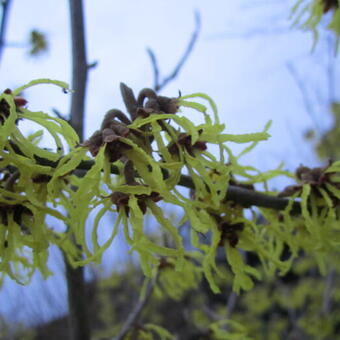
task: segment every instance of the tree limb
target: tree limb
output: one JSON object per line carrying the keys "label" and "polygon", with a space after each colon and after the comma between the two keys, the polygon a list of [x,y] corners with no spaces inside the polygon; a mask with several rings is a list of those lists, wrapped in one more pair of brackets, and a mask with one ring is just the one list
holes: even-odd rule
{"label": "tree limb", "polygon": [[[86,59],[85,34],[83,8],[83,0],[69,0],[70,19],[71,29],[72,61],[72,86],[74,91],[72,94],[70,114],[70,123],[79,136],[80,140],[83,140],[84,134],[84,115],[87,77],[88,67]],[[85,290],[84,267],[73,268],[67,258],[66,254],[63,254],[66,268],[66,276],[68,291],[69,314],[70,334],[71,340],[91,340],[91,331]]]}
{"label": "tree limb", "polygon": [[[245,207],[255,206],[274,209],[275,210],[284,210],[290,202],[289,199],[281,197],[273,196],[256,191],[248,189],[235,185],[229,185],[227,192],[226,199],[232,201]],[[195,189],[194,183],[191,177],[187,175],[181,175],[178,185],[191,189]],[[88,171],[94,165],[94,161],[90,160],[82,161],[77,168],[77,170]],[[301,212],[301,207],[299,201],[294,201],[291,211],[291,215],[299,215]],[[111,174],[119,174],[119,170],[116,166],[112,165],[111,168]],[[162,169],[164,179],[168,178],[168,170]],[[43,163],[38,163],[42,165],[48,165]]]}
{"label": "tree limb", "polygon": [[71,266],[71,265],[67,259],[65,254],[63,254],[66,270],[66,277],[68,293],[69,315],[68,314],[69,326],[69,332],[71,340],[91,340],[91,334],[90,321],[88,313],[88,309],[86,296],[86,286],[84,278],[84,267],[79,267],[75,268]]}
{"label": "tree limb", "polygon": [[[288,206],[289,200],[285,198],[280,197],[272,196],[259,192],[234,185],[229,185],[227,192],[226,199],[232,201],[245,207],[255,206],[274,209],[277,210],[283,210]],[[194,185],[193,181],[191,177],[187,175],[181,175],[178,185],[194,189]],[[296,200],[293,204],[290,214],[297,215],[301,213],[301,206]]]}
{"label": "tree limb", "polygon": [[171,81],[176,78],[181,69],[187,60],[192,51],[197,40],[200,32],[201,26],[201,22],[200,13],[197,11],[195,11],[195,28],[188,45],[184,53],[180,59],[172,72],[166,77],[160,80],[160,74],[158,65],[156,57],[153,51],[149,48],[147,48],[147,52],[150,58],[153,70],[154,78],[154,89],[157,93],[163,88]]}
{"label": "tree limb", "polygon": [[84,113],[85,105],[86,87],[88,66],[86,58],[85,33],[83,13],[83,5],[82,0],[69,0],[71,23],[72,47],[72,87],[74,91],[72,95],[71,105],[70,120],[72,126],[79,136],[80,140],[83,140],[84,134]]}
{"label": "tree limb", "polygon": [[8,16],[11,2],[11,0],[3,0],[1,1],[2,13],[0,25],[0,63],[3,53],[3,52],[5,45],[5,38],[8,20]]}
{"label": "tree limb", "polygon": [[[273,196],[256,191],[248,189],[235,185],[229,185],[227,191],[226,200],[230,200],[245,207],[255,206],[273,209],[276,210],[284,210],[291,200],[281,197]],[[76,169],[79,173],[80,177],[85,172],[91,169],[94,164],[94,160],[87,160],[81,162]],[[181,175],[178,185],[191,189],[195,189],[194,183],[191,177],[187,175]],[[294,201],[290,213],[293,215],[297,215],[301,214],[301,206],[298,201]],[[36,162],[40,165],[56,167],[57,163],[40,157]],[[111,165],[111,174],[120,174],[117,166]],[[168,176],[168,172],[166,169],[161,169],[165,180]],[[11,167],[11,171],[15,171],[16,167]]]}

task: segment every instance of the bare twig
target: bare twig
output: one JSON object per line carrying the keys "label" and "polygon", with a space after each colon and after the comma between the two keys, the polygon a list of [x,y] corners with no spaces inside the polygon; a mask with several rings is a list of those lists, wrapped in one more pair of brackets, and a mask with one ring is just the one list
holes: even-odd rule
{"label": "bare twig", "polygon": [[293,63],[289,62],[288,64],[287,62],[287,68],[293,78],[301,93],[302,98],[305,109],[307,113],[310,117],[316,129],[321,134],[321,130],[318,119],[317,119],[315,111],[313,107],[311,99],[309,97],[308,92],[305,85],[303,80],[300,76]]}
{"label": "bare twig", "polygon": [[335,270],[331,270],[328,274],[326,278],[325,286],[323,294],[323,300],[321,313],[325,316],[327,316],[330,312],[331,308],[332,296],[332,292],[335,285],[335,279],[336,275]]}
{"label": "bare twig", "polygon": [[159,85],[160,81],[159,80],[160,76],[159,72],[159,68],[156,57],[152,49],[148,47],[146,50],[150,58],[150,59],[152,66],[154,78],[154,84],[153,88],[157,91],[158,88],[159,90]]}
{"label": "bare twig", "polygon": [[150,58],[153,70],[154,78],[154,90],[157,92],[163,88],[171,81],[176,78],[178,74],[192,52],[199,35],[201,27],[201,22],[200,13],[197,11],[195,11],[195,28],[188,45],[183,55],[180,59],[172,72],[168,76],[163,78],[163,80],[160,80],[160,74],[158,65],[156,57],[153,51],[149,48],[147,48],[147,52]]}
{"label": "bare twig", "polygon": [[236,306],[237,298],[238,297],[236,293],[232,291],[229,295],[227,302],[227,308],[226,319],[230,319],[234,310]]}
{"label": "bare twig", "polygon": [[142,312],[144,308],[147,304],[151,296],[159,275],[159,271],[157,273],[153,279],[149,282],[145,292],[144,297],[139,299],[133,310],[131,311],[126,320],[119,333],[113,340],[120,340],[124,339],[125,336],[138,321]]}
{"label": "bare twig", "polygon": [[[237,293],[233,291],[231,291],[228,297],[226,307],[226,319],[231,319],[231,318],[236,306],[238,297]],[[247,263],[247,253],[243,250],[240,249],[238,250],[244,262]],[[226,324],[226,329],[227,331],[228,327]]]}
{"label": "bare twig", "polygon": [[328,35],[326,42],[327,44],[328,57],[327,64],[327,69],[326,71],[328,83],[328,102],[332,104],[335,100],[336,96],[335,97],[336,89],[336,80],[335,63],[337,59],[334,56],[334,45],[335,47],[334,39],[333,35]]}
{"label": "bare twig", "polygon": [[87,65],[88,69],[88,70],[96,68],[98,65],[98,61],[96,60],[92,62]]}
{"label": "bare twig", "polygon": [[[87,76],[88,66],[86,58],[85,37],[83,6],[83,0],[70,0],[69,2],[72,45],[72,86],[74,90],[72,94],[70,114],[70,123],[77,133],[80,139],[83,140],[84,128],[84,114]],[[66,254],[63,254],[66,268],[66,276],[68,291],[69,312],[70,334],[71,340],[91,340],[91,335],[90,320],[89,318],[85,290],[84,268],[80,267],[76,268],[72,267],[67,258]]]}
{"label": "bare twig", "polygon": [[59,118],[68,122],[68,123],[70,122],[68,118],[63,115],[58,109],[54,108],[52,108],[52,112]]}
{"label": "bare twig", "polygon": [[5,46],[5,38],[8,20],[8,16],[11,2],[11,0],[2,0],[1,3],[2,11],[2,15],[0,25],[0,63],[3,54],[3,50]]}
{"label": "bare twig", "polygon": [[221,320],[221,316],[208,306],[209,305],[203,304],[202,307],[202,309],[204,312],[213,322]]}
{"label": "bare twig", "polygon": [[208,37],[209,40],[226,39],[243,39],[241,40],[253,39],[257,37],[268,37],[282,35],[286,34],[290,34],[292,32],[286,27],[282,27],[270,28],[265,27],[261,28],[257,28],[250,31],[240,32],[235,32],[229,31],[218,33],[213,34]]}

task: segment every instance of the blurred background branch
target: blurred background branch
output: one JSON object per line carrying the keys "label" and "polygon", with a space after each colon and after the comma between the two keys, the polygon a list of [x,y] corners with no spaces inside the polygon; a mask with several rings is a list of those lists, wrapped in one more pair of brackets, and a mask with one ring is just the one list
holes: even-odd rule
{"label": "blurred background branch", "polygon": [[1,3],[1,13],[0,32],[0,63],[1,63],[3,52],[5,45],[6,32],[7,28],[9,13],[11,2],[11,0],[2,0]]}
{"label": "blurred background branch", "polygon": [[[84,18],[83,0],[69,0],[70,24],[71,28],[72,72],[72,87],[74,91],[71,95],[70,116],[70,124],[75,130],[81,140],[83,139],[84,129],[85,106],[88,64],[87,66]],[[91,330],[87,299],[84,272],[85,268],[83,266],[73,267],[70,263],[65,252],[63,254],[65,265],[68,296],[69,314],[69,331],[71,340],[91,340]]]}
{"label": "blurred background branch", "polygon": [[201,19],[200,12],[196,10],[194,13],[195,23],[195,27],[190,40],[183,55],[181,57],[171,73],[167,76],[161,77],[157,59],[155,54],[151,48],[147,48],[147,52],[150,58],[153,71],[154,79],[154,83],[153,87],[156,92],[161,91],[168,83],[172,81],[176,78],[192,52],[197,41],[200,33],[201,27]]}

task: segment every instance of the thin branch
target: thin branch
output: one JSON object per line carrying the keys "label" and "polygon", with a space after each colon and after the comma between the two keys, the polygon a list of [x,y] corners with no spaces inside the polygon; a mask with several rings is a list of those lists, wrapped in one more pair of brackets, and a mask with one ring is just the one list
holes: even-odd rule
{"label": "thin branch", "polygon": [[335,87],[336,82],[335,77],[336,74],[335,69],[335,63],[336,59],[334,56],[334,48],[335,44],[333,35],[328,35],[328,39],[326,40],[328,53],[327,67],[326,71],[328,83],[328,101],[331,105],[335,100],[336,86]]}
{"label": "thin branch", "polygon": [[203,312],[214,322],[221,320],[221,316],[209,307],[208,305],[204,304],[203,303],[202,308]]}
{"label": "thin branch", "polygon": [[54,108],[52,108],[52,112],[57,116],[57,118],[64,120],[69,123],[70,123],[70,120],[63,115],[58,109]]}
{"label": "thin branch", "polygon": [[260,28],[252,29],[251,31],[239,32],[233,32],[229,31],[218,33],[213,34],[208,37],[209,40],[226,39],[242,39],[244,40],[249,39],[253,39],[257,37],[262,37],[260,38],[267,37],[276,36],[280,35],[289,34],[292,32],[288,28],[284,27],[269,28],[263,27],[265,28]]}
{"label": "thin branch", "polygon": [[237,298],[238,298],[237,293],[236,294],[233,290],[229,295],[227,302],[227,308],[226,319],[230,319],[234,310],[236,306]]}
{"label": "thin branch", "polygon": [[9,11],[11,2],[11,0],[2,0],[1,3],[2,11],[2,15],[0,25],[0,63],[2,58],[4,48],[5,46],[5,38],[8,20]]}
{"label": "thin branch", "polygon": [[178,62],[174,69],[168,76],[163,78],[163,80],[160,80],[160,74],[158,65],[156,57],[153,51],[149,48],[147,48],[147,52],[150,58],[153,70],[154,78],[154,89],[157,93],[162,89],[171,81],[175,79],[185,63],[192,52],[198,38],[201,28],[201,22],[200,13],[197,11],[195,11],[195,28],[190,40],[184,53]]}
{"label": "thin branch", "polygon": [[310,117],[313,122],[315,127],[319,133],[321,133],[321,129],[314,109],[311,102],[310,98],[309,98],[307,90],[303,80],[300,76],[292,62],[288,63],[287,64],[287,68],[289,72],[293,78],[300,91],[305,109],[307,113]]}
{"label": "thin branch", "polygon": [[149,282],[145,293],[143,298],[139,298],[139,299],[133,310],[131,311],[126,320],[119,333],[113,340],[123,340],[125,336],[133,327],[138,321],[142,312],[144,308],[147,304],[152,294],[153,290],[158,278],[159,272],[157,272],[157,273],[153,279]]}
{"label": "thin branch", "polygon": [[332,292],[334,288],[336,275],[335,271],[333,268],[328,274],[326,278],[325,286],[323,294],[322,308],[321,313],[325,316],[329,315],[329,314],[331,310],[332,296]]}
{"label": "thin branch", "polygon": [[93,69],[97,67],[99,62],[96,60],[92,62],[87,65],[88,70]]}
{"label": "thin branch", "polygon": [[146,50],[150,58],[150,59],[152,66],[154,78],[154,84],[153,88],[157,91],[158,88],[159,90],[159,80],[160,76],[159,69],[156,57],[152,49],[151,48],[147,48]]}

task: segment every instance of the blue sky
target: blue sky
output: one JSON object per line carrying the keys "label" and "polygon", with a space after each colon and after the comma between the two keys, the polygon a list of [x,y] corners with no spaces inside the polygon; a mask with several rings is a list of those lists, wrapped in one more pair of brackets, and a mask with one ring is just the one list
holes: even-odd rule
{"label": "blue sky", "polygon": [[[184,51],[194,28],[194,10],[200,10],[202,25],[201,34],[192,54],[177,78],[161,92],[166,95],[177,96],[179,90],[184,94],[204,91],[215,100],[228,133],[245,133],[261,131],[268,120],[273,120],[270,140],[263,143],[244,159],[245,164],[250,164],[263,170],[273,169],[283,160],[291,171],[301,163],[312,165],[316,161],[311,148],[303,139],[303,132],[313,126],[297,84],[287,66],[292,65],[304,81],[312,104],[321,126],[325,128],[331,123],[325,102],[328,97],[326,72],[330,54],[323,36],[313,55],[311,56],[312,34],[289,29],[290,23],[288,19],[291,1],[260,1],[148,0],[144,1],[130,0],[120,1],[103,0],[99,1],[85,1],[85,14],[88,58],[89,62],[98,61],[98,66],[90,71],[86,107],[86,137],[99,127],[103,115],[111,108],[123,108],[118,85],[122,80],[137,93],[141,88],[153,86],[152,69],[145,47],[151,47],[157,56],[162,76],[168,75]],[[14,0],[10,14],[7,38],[8,43],[21,43],[26,41],[29,32],[33,27],[46,33],[50,46],[48,53],[37,58],[29,58],[25,48],[6,48],[0,67],[0,88],[16,87],[36,78],[50,78],[70,82],[71,66],[68,2],[39,0],[21,1]],[[0,304],[0,312],[7,318],[22,320],[30,318],[30,314],[53,316],[52,310],[60,313],[64,311],[66,298],[65,286],[59,274],[43,283],[37,276],[29,287],[20,287],[6,282],[0,295],[2,300],[8,302]],[[64,113],[68,113],[70,96],[53,87],[43,86],[33,88],[25,93],[29,102],[29,109],[50,112],[53,107]],[[59,258],[51,260],[57,273],[62,274],[62,263]],[[49,298],[37,298],[43,290]],[[280,186],[282,182],[276,181],[273,185]]]}

